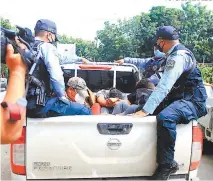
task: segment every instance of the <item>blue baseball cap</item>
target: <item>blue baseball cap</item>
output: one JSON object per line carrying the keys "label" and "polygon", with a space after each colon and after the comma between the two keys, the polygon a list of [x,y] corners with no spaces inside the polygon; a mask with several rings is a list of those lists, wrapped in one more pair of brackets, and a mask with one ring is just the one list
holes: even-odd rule
{"label": "blue baseball cap", "polygon": [[56,35],[56,41],[58,41],[57,35],[57,31],[56,24],[54,22],[47,19],[42,19],[38,20],[36,24],[34,30],[36,35],[39,31],[43,30],[46,31],[51,32],[51,33]]}
{"label": "blue baseball cap", "polygon": [[169,40],[177,40],[179,39],[179,35],[177,30],[172,26],[163,26],[159,27],[159,28],[156,33],[156,35],[153,39],[152,42],[153,44],[157,42],[158,39]]}

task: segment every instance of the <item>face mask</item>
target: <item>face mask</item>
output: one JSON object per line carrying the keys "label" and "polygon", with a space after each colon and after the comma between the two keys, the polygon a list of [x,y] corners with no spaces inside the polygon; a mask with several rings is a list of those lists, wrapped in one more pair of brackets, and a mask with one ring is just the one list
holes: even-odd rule
{"label": "face mask", "polygon": [[78,94],[75,95],[75,100],[77,103],[84,104],[85,100],[86,99]]}
{"label": "face mask", "polygon": [[164,57],[165,55],[166,54],[162,52],[157,49],[158,50],[154,50],[154,53],[155,57]]}
{"label": "face mask", "polygon": [[[157,49],[161,52],[163,52],[163,47],[160,46],[161,41],[160,43],[156,45]],[[163,44],[163,46],[164,46],[164,45]]]}

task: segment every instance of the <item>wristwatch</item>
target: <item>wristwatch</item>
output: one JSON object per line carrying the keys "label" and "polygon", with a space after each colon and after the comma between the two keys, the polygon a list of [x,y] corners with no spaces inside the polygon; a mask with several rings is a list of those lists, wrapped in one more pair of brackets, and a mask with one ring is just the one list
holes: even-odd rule
{"label": "wristwatch", "polygon": [[24,98],[19,98],[15,104],[8,103],[6,102],[2,102],[1,105],[5,110],[7,107],[10,115],[9,122],[13,122],[11,123],[18,121],[16,120],[21,120],[21,116],[22,112],[26,109],[27,104],[27,100]]}

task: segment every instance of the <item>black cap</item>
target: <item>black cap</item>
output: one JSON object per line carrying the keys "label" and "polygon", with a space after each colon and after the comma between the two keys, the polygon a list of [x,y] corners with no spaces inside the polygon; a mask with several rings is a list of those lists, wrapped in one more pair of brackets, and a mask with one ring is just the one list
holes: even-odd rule
{"label": "black cap", "polygon": [[153,44],[157,42],[156,41],[159,39],[170,40],[177,40],[179,39],[179,35],[177,30],[174,27],[170,26],[163,26],[159,27],[159,28],[156,33],[156,35],[153,39],[152,42]]}
{"label": "black cap", "polygon": [[56,35],[56,41],[58,40],[57,35],[57,31],[56,24],[52,21],[45,19],[42,19],[38,20],[34,29],[36,35],[39,31],[40,31],[42,30],[50,32]]}

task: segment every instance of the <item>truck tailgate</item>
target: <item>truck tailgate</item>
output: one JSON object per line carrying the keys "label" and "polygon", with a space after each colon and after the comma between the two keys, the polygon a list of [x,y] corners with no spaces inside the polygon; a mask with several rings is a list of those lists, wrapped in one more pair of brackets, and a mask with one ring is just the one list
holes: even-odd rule
{"label": "truck tailgate", "polygon": [[[104,116],[69,116],[40,119],[32,119],[28,118],[27,122],[26,141],[26,169],[27,179],[56,179],[79,178],[92,178],[115,177],[147,176],[151,176],[156,168],[156,118],[152,116],[141,118],[135,118],[127,116]],[[175,159],[181,166],[177,174],[187,174],[189,168],[191,152],[192,132],[192,122],[189,125],[177,125],[177,135]],[[106,130],[105,134],[100,132],[99,126],[102,122],[102,131],[104,131],[106,125],[112,125],[111,130],[116,129],[112,127],[115,123],[119,124],[123,123],[128,126],[132,123],[132,128],[124,129],[131,132],[127,134],[108,135]]]}

